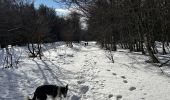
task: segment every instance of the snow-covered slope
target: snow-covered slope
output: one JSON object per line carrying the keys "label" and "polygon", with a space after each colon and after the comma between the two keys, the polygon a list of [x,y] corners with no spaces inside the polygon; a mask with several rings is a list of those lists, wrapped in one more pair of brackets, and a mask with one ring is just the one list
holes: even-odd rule
{"label": "snow-covered slope", "polygon": [[[63,42],[62,44],[58,43],[50,45],[51,44],[46,44],[46,49],[44,49],[44,56],[42,60],[35,58],[36,59],[28,58],[26,52],[24,52],[24,48],[15,48],[18,50],[22,51],[22,58],[17,68],[9,69],[0,69],[0,100],[25,100],[26,96],[32,97],[35,90],[38,86],[45,84],[54,84],[62,86],[69,84],[69,89],[67,98],[62,100],[170,100],[170,78],[165,75],[160,74],[160,70],[152,65],[145,62],[148,58],[145,56],[138,53],[130,53],[125,50],[121,50],[114,52],[114,57],[115,63],[113,63],[105,56],[107,55],[105,51],[99,48],[100,47],[94,43],[96,42],[92,42],[87,46],[85,48],[83,44],[74,44],[74,48],[68,48]],[[3,54],[1,49],[1,58]],[[50,97],[47,99],[50,100]]]}

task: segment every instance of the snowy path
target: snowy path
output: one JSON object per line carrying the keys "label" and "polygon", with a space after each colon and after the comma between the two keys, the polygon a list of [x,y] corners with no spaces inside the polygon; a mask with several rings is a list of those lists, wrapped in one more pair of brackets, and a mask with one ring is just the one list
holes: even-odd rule
{"label": "snowy path", "polygon": [[105,52],[96,45],[94,43],[90,43],[90,45],[86,47],[80,44],[75,44],[73,49],[71,49],[62,45],[44,52],[45,58],[44,56],[43,60],[26,58],[22,60],[20,64],[18,69],[0,69],[0,100],[23,100],[27,95],[32,96],[33,93],[38,86],[44,84],[55,84],[63,86],[64,85],[69,84],[69,89],[68,96],[65,100],[170,100],[170,78],[160,74],[160,70],[152,65],[144,62],[148,57],[135,53],[129,53],[125,50],[119,50],[118,52],[114,52],[114,57],[115,63],[111,63],[107,57]]}
{"label": "snowy path", "polygon": [[[79,88],[80,94],[77,95],[83,94],[81,98],[83,100],[116,100],[122,99],[125,100],[159,100],[157,99],[164,100],[168,100],[170,99],[169,95],[170,91],[170,79],[167,77],[160,74],[160,70],[149,64],[145,63],[146,57],[142,55],[138,54],[131,54],[126,51],[120,51],[115,53],[114,55],[115,63],[111,63],[105,55],[105,52],[98,47],[96,46],[97,47],[83,49],[82,51],[78,52],[75,61],[74,68],[80,70],[80,73],[77,73],[78,78],[74,78],[79,81],[77,81]],[[84,87],[86,87],[85,89],[85,94],[84,91],[80,89]]]}

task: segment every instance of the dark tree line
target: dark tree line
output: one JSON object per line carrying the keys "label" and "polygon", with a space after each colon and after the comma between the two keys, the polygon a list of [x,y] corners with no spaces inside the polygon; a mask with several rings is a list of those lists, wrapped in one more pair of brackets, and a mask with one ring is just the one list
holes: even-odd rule
{"label": "dark tree line", "polygon": [[91,36],[90,38],[94,40],[97,40],[101,45],[101,46],[106,48],[110,50],[116,50],[116,45],[118,45],[123,48],[132,51],[142,52],[144,54],[146,53],[146,49],[150,56],[152,61],[157,63],[160,61],[156,58],[155,54],[159,52],[158,51],[155,44],[156,41],[160,41],[162,44],[162,54],[166,54],[167,52],[165,48],[167,46],[169,46],[170,38],[170,0],[60,0],[70,5],[72,4],[76,4],[80,9],[82,11],[86,14],[84,14],[88,19],[88,33],[87,35]]}
{"label": "dark tree line", "polygon": [[35,8],[34,4],[35,3],[30,1],[32,0],[0,0],[0,48],[4,48],[6,55],[5,60],[7,67],[12,67],[14,61],[13,60],[12,50],[11,47],[17,45],[22,45],[27,46],[27,47],[29,51],[29,56],[32,57],[39,57],[41,60],[42,52],[42,44],[47,42],[49,43],[59,41],[80,41],[81,28],[80,25],[79,17],[78,13],[74,12],[71,13],[69,17],[65,18],[57,15],[55,9],[51,8],[48,7],[44,5],[40,5],[39,8]]}
{"label": "dark tree line", "polygon": [[[11,45],[20,44],[34,43],[47,42],[52,42],[66,40],[63,34],[67,28],[67,30],[72,30],[73,28],[72,29],[73,23],[74,24],[78,24],[73,26],[77,27],[77,32],[81,30],[79,24],[79,20],[78,13],[76,16],[76,12],[74,12],[67,18],[60,17],[56,15],[56,13],[55,9],[51,8],[48,7],[44,5],[40,5],[40,7],[39,8],[35,8],[33,2],[27,2],[30,0],[1,0],[0,3],[0,11],[1,9],[0,16],[0,42],[1,46],[6,45],[13,44]],[[72,39],[74,40],[79,41],[79,39]],[[75,37],[71,36],[73,37],[71,38],[77,38]],[[69,35],[69,31],[67,34]],[[71,24],[72,24],[72,25],[68,25]]]}
{"label": "dark tree line", "polygon": [[[103,47],[110,50],[117,50],[117,45],[125,49],[129,49],[131,51],[136,51],[141,52],[145,54],[147,50],[153,62],[159,62],[155,55],[158,51],[155,44],[155,41],[160,41],[162,44],[162,55],[167,53],[165,47],[169,45],[170,33],[170,0],[53,0],[59,2],[63,2],[70,6],[74,5],[78,6],[80,11],[84,13],[87,18],[87,23],[88,27],[87,30],[81,31],[80,22],[80,16],[78,13],[74,12],[67,17],[68,18],[63,18],[56,15],[55,10],[46,6],[42,5],[38,8],[34,8],[34,3],[28,1],[30,0],[0,0],[0,44],[3,49],[8,45],[27,45],[28,49],[33,57],[39,56],[41,59],[41,45],[46,42],[65,41],[71,46],[73,41],[79,42],[81,39],[90,40],[94,40],[98,41],[101,45]],[[81,33],[83,33],[83,38],[81,34]]]}

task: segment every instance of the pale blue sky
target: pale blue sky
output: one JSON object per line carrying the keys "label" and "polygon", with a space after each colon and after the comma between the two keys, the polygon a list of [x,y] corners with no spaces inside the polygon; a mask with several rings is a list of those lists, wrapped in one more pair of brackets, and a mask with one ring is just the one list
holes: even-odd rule
{"label": "pale blue sky", "polygon": [[[57,3],[52,0],[35,0],[35,7],[38,8],[40,4],[43,4],[49,7],[51,7],[55,9],[58,15],[64,16],[68,14],[69,13],[68,9],[64,8],[64,5],[60,3]],[[57,1],[59,0],[55,0]]]}
{"label": "pale blue sky", "polygon": [[[38,7],[39,7],[40,4],[43,4],[49,6],[47,7],[59,8],[63,7],[63,5],[55,2],[52,0],[35,0],[35,6]],[[56,1],[57,1],[58,0],[56,0]]]}

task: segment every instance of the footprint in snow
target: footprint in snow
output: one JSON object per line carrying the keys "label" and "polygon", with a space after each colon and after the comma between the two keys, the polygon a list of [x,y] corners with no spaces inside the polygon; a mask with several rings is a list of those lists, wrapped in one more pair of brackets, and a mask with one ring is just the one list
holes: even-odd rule
{"label": "footprint in snow", "polygon": [[80,88],[80,92],[83,94],[85,94],[87,91],[88,93],[89,87],[90,86],[81,86]]}
{"label": "footprint in snow", "polygon": [[113,73],[111,74],[116,76],[118,74],[115,73]]}
{"label": "footprint in snow", "polygon": [[107,71],[112,71],[108,69]]}
{"label": "footprint in snow", "polygon": [[122,95],[117,95],[116,98],[116,100],[118,100],[122,99]]}
{"label": "footprint in snow", "polygon": [[144,93],[144,95],[147,95],[147,93]]}
{"label": "footprint in snow", "polygon": [[121,76],[121,78],[126,79],[126,77],[125,76]]}
{"label": "footprint in snow", "polygon": [[99,85],[102,87],[106,86],[102,83]]}
{"label": "footprint in snow", "polygon": [[69,54],[66,56],[70,57],[74,57],[74,55],[73,54]]}
{"label": "footprint in snow", "polygon": [[123,80],[124,83],[128,83],[128,81],[127,80]]}
{"label": "footprint in snow", "polygon": [[130,87],[129,90],[131,91],[136,90],[136,87]]}
{"label": "footprint in snow", "polygon": [[81,98],[81,97],[74,95],[71,97],[71,100],[80,100]]}
{"label": "footprint in snow", "polygon": [[86,82],[84,81],[77,81],[78,84],[82,84]]}
{"label": "footprint in snow", "polygon": [[82,76],[77,76],[76,79],[84,79],[84,77]]}
{"label": "footprint in snow", "polygon": [[109,96],[107,97],[112,98],[113,96],[113,94],[109,94]]}

